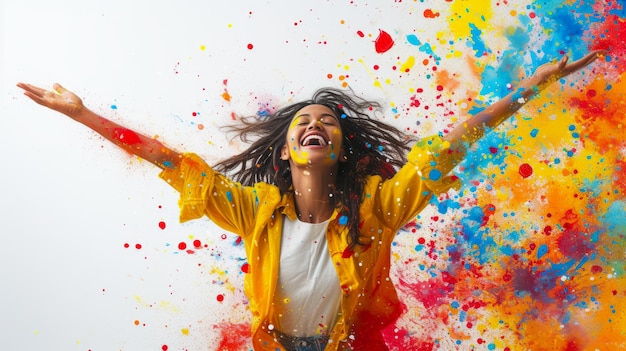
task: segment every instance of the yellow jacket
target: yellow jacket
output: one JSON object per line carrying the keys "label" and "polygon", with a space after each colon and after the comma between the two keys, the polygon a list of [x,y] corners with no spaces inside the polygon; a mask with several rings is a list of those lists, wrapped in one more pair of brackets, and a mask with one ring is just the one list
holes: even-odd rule
{"label": "yellow jacket", "polygon": [[[391,178],[385,181],[378,176],[369,177],[365,186],[360,211],[362,241],[370,244],[357,247],[354,253],[348,249],[347,228],[339,224],[339,211],[335,211],[331,217],[326,236],[331,257],[335,265],[343,293],[340,316],[330,335],[326,350],[386,350],[380,330],[397,319],[404,310],[389,275],[391,247],[396,232],[415,217],[428,203],[431,194],[447,191],[455,182],[453,177],[442,177],[436,168],[451,169],[446,163],[447,144],[436,136],[423,139],[416,144],[408,155],[408,162]],[[160,176],[180,192],[181,221],[199,218],[205,215],[225,230],[238,234],[243,240],[249,265],[249,273],[245,276],[244,289],[249,299],[252,316],[252,342],[255,350],[282,350],[271,331],[273,296],[278,278],[281,236],[284,215],[295,221],[296,213],[292,194],[281,195],[277,187],[262,182],[248,188],[212,170],[198,155],[187,153],[177,168],[164,170]]]}

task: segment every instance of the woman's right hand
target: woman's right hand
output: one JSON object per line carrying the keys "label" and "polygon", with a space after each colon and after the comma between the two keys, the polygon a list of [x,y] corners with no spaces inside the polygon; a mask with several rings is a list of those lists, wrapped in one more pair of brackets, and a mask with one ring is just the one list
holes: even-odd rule
{"label": "woman's right hand", "polygon": [[52,91],[29,84],[23,83],[18,83],[17,86],[24,90],[24,94],[32,100],[41,105],[64,114],[72,118],[76,118],[80,112],[84,110],[85,108],[81,99],[77,95],[61,86],[59,83],[54,83]]}

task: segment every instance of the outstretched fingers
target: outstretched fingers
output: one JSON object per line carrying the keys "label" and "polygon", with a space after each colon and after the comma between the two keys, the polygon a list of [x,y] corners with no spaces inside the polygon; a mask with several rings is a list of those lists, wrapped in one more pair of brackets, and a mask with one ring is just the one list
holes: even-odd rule
{"label": "outstretched fingers", "polygon": [[[601,50],[597,50],[589,53],[580,59],[573,62],[569,64],[564,65],[561,69],[562,74],[565,76],[577,71],[585,67],[595,61],[599,57],[605,54],[605,51]],[[562,60],[560,63],[564,62]],[[567,63],[567,60],[564,61]]]}
{"label": "outstretched fingers", "polygon": [[22,88],[24,91],[24,95],[40,105],[47,106],[45,99],[49,91],[45,89],[33,85],[22,83],[18,83],[18,87]]}
{"label": "outstretched fingers", "polygon": [[18,83],[17,86],[24,90],[27,96],[31,95],[39,97],[43,97],[47,90],[30,84],[22,83]]}

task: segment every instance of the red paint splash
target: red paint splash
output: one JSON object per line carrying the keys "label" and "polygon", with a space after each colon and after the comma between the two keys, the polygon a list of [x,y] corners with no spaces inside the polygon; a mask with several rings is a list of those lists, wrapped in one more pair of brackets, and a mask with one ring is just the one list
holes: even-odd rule
{"label": "red paint splash", "polygon": [[425,340],[420,339],[407,329],[399,327],[395,325],[391,325],[382,330],[383,336],[388,347],[392,350],[404,350],[427,351],[431,351],[435,349],[435,341],[428,338]]}
{"label": "red paint splash", "polygon": [[579,218],[570,208],[567,212],[563,219],[564,223],[561,223],[563,230],[558,239],[557,244],[560,252],[568,257],[569,257],[579,260],[591,253],[593,248],[589,232],[590,228],[584,226],[579,223]]}
{"label": "red paint splash", "polygon": [[166,228],[166,223],[164,221],[160,221],[158,224],[159,228],[163,230]]}
{"label": "red paint splash", "polygon": [[593,50],[607,50],[609,55],[613,57],[612,62],[616,63],[615,68],[621,65],[623,70],[624,60],[626,57],[626,47],[624,44],[624,38],[626,38],[626,21],[614,14],[610,14],[609,11],[616,9],[619,5],[620,1],[606,2],[613,5],[605,9],[606,18],[603,22],[598,22],[599,26],[595,27],[591,32],[593,40],[590,49]]}
{"label": "red paint splash", "polygon": [[533,168],[527,163],[525,163],[519,166],[519,173],[523,178],[527,178],[531,176],[533,173]]}
{"label": "red paint splash", "polygon": [[248,345],[251,338],[251,326],[248,324],[227,324],[223,324],[214,326],[215,329],[219,329],[220,335],[218,345],[216,350],[225,351],[237,351],[249,349]]}
{"label": "red paint splash", "polygon": [[440,16],[441,15],[437,12],[435,12],[430,9],[426,9],[423,14],[425,18],[435,18]]}
{"label": "red paint splash", "polygon": [[141,140],[138,134],[137,135],[134,131],[124,128],[115,128],[113,131],[113,135],[114,139],[125,145],[132,145],[136,144],[141,143]]}
{"label": "red paint splash", "polygon": [[436,310],[436,308],[444,304],[448,303],[448,295],[454,290],[454,285],[447,282],[442,279],[433,278],[426,281],[422,281],[414,283],[410,283],[401,279],[400,282],[400,286],[411,295],[422,303],[425,308]]}
{"label": "red paint splash", "polygon": [[394,43],[394,42],[391,36],[386,32],[382,30],[379,30],[379,34],[375,41],[375,49],[377,53],[383,53],[387,51],[393,47]]}
{"label": "red paint splash", "polygon": [[249,273],[249,265],[248,263],[244,263],[241,268],[241,271],[244,273]]}

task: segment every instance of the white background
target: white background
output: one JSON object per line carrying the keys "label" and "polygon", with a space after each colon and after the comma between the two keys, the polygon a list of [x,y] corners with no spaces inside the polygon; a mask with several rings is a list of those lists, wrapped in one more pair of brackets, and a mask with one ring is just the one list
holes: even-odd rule
{"label": "white background", "polygon": [[[307,97],[320,86],[340,86],[339,76],[345,73],[356,91],[391,106],[391,97],[407,95],[410,83],[388,84],[381,89],[374,86],[370,68],[364,68],[359,59],[371,62],[396,62],[410,46],[397,44],[385,57],[375,52],[373,42],[380,28],[390,30],[399,42],[410,32],[434,37],[440,23],[432,21],[426,29],[414,20],[423,10],[420,3],[340,1],[151,1],[5,0],[0,3],[2,29],[0,137],[1,162],[0,205],[0,350],[154,350],[211,349],[216,339],[214,324],[247,322],[248,317],[241,291],[242,248],[233,246],[234,236],[225,234],[206,220],[178,224],[177,194],[159,178],[157,168],[122,152],[74,121],[30,102],[15,85],[19,80],[46,87],[59,82],[82,97],[86,105],[102,115],[159,139],[177,150],[197,152],[211,163],[241,150],[237,141],[229,141],[217,127],[231,121],[231,114],[252,115],[266,102],[275,105]],[[199,239],[207,246],[192,255],[177,250],[178,242]],[[232,97],[230,104],[220,96],[226,88]],[[397,120],[398,124],[416,125],[412,120]],[[218,294],[225,294],[225,302],[217,302]],[[164,231],[157,226],[160,221],[167,223]],[[358,29],[364,32],[365,38],[357,37]]]}

